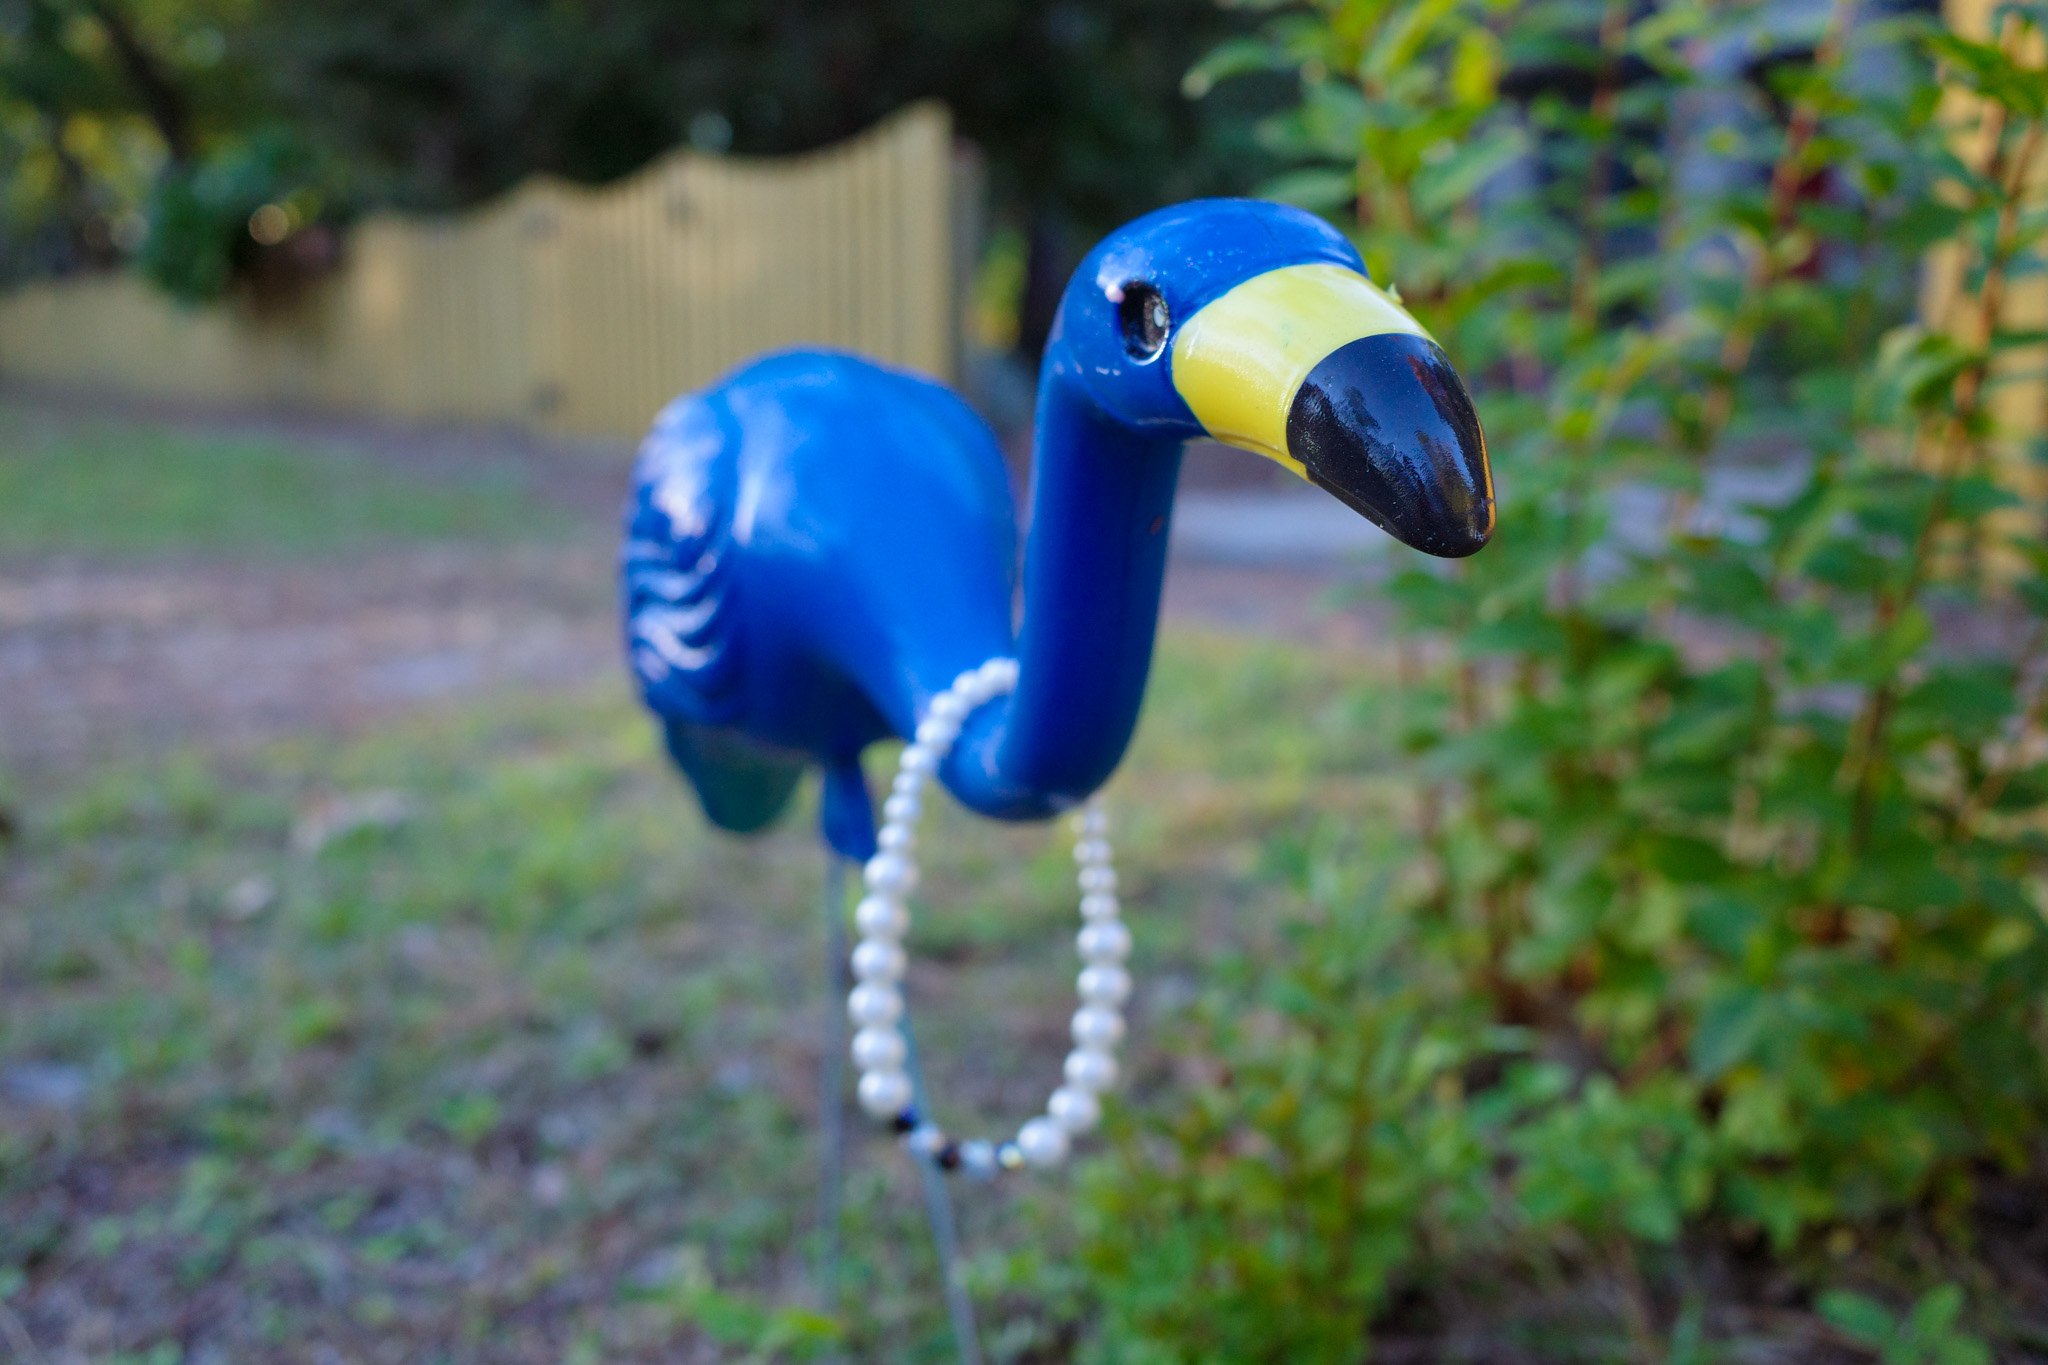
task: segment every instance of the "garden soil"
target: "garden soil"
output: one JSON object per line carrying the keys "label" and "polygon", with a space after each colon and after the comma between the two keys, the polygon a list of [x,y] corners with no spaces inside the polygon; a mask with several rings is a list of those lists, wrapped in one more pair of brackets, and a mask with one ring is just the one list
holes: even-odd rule
{"label": "garden soil", "polygon": [[[623,496],[631,450],[623,445],[574,444],[485,429],[421,429],[314,416],[242,416],[94,403],[93,414],[139,418],[201,432],[285,439],[308,448],[364,451],[434,477],[483,463],[510,464],[539,495],[570,514],[571,535],[525,545],[400,547],[300,562],[190,557],[107,562],[71,556],[0,560],[0,761],[26,775],[192,745],[237,748],[297,732],[352,733],[399,713],[467,702],[512,689],[625,686],[613,613],[614,510]],[[1281,553],[1279,563],[1216,562],[1183,552],[1171,566],[1165,604],[1167,624],[1360,649],[1369,647],[1378,623],[1355,609],[1333,607],[1348,569]],[[1251,498],[1266,492],[1224,463],[1196,458],[1187,477],[1211,505],[1240,488]],[[39,395],[34,401],[63,408],[68,401]]]}

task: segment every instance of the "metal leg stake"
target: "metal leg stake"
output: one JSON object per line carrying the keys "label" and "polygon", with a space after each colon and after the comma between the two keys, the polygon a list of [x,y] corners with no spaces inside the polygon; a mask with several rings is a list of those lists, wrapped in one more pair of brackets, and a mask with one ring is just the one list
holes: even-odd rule
{"label": "metal leg stake", "polygon": [[[983,1365],[973,1307],[965,1281],[954,1216],[945,1174],[931,1155],[917,1153],[913,1156],[919,1170],[929,1223],[938,1260],[960,1365]],[[907,1011],[899,1023],[908,1044],[908,1071],[913,1083],[914,1104],[919,1115],[930,1116],[929,1102],[915,1038]]]}
{"label": "metal leg stake", "polygon": [[823,901],[826,930],[826,1012],[820,1086],[821,1149],[818,1217],[819,1239],[815,1272],[820,1309],[836,1319],[840,1306],[840,1241],[845,1143],[844,1086],[848,1047],[846,1005],[849,983],[846,911],[847,860],[827,849]]}

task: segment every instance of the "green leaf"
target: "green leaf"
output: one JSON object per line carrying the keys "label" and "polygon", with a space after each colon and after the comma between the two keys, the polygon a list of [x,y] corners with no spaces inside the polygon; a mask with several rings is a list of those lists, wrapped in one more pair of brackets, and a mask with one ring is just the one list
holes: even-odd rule
{"label": "green leaf", "polygon": [[1956,479],[1949,484],[1948,503],[1950,515],[1973,520],[1996,510],[2023,505],[2023,501],[2016,491],[1988,475],[1974,474]]}
{"label": "green leaf", "polygon": [[1529,143],[1525,130],[1514,124],[1503,123],[1460,145],[1449,158],[1418,173],[1413,194],[1418,211],[1430,214],[1447,212],[1466,201],[1498,173],[1528,153]]}
{"label": "green leaf", "polygon": [[1905,1325],[1907,1331],[1920,1340],[1930,1341],[1947,1335],[1960,1314],[1963,1304],[1963,1293],[1957,1285],[1945,1284],[1928,1291],[1913,1307]]}
{"label": "green leaf", "polygon": [[290,1007],[283,1022],[283,1037],[292,1048],[308,1048],[331,1040],[342,1034],[352,1022],[352,1012],[346,1003],[332,996],[314,995],[297,1002]]}
{"label": "green leaf", "polygon": [[1986,98],[2029,119],[2039,119],[2048,108],[2048,84],[2043,83],[2039,70],[2023,67],[1999,45],[1971,40],[1951,32],[1940,32],[1927,38],[1927,46],[1935,55],[1950,64],[1952,74]]}
{"label": "green leaf", "polygon": [[1896,1329],[1892,1315],[1877,1302],[1849,1290],[1835,1289],[1821,1293],[1816,1305],[1822,1318],[1852,1340],[1876,1350],[1884,1350],[1892,1340]]}
{"label": "green leaf", "polygon": [[1946,399],[1957,376],[1980,358],[1976,352],[1966,349],[1945,333],[1929,332],[1915,324],[1895,329],[1885,337],[1867,384],[1866,403],[1872,416],[1881,421],[1896,421],[1915,411],[1930,409]]}
{"label": "green leaf", "polygon": [[1491,655],[1524,653],[1541,656],[1561,655],[1568,648],[1569,638],[1559,623],[1535,612],[1522,612],[1476,626],[1464,632],[1463,643],[1466,652],[1476,657]]}
{"label": "green leaf", "polygon": [[1921,683],[1905,692],[1899,703],[1900,720],[1910,736],[1953,736],[1968,742],[1979,742],[1992,736],[2004,720],[2015,711],[2017,702],[2010,668],[2001,664],[1947,665],[1930,670]]}
{"label": "green leaf", "polygon": [[1495,98],[1502,61],[1499,39],[1486,27],[1475,26],[1467,29],[1459,36],[1450,68],[1449,85],[1454,97],[1462,104],[1475,107],[1487,105]]}
{"label": "green leaf", "polygon": [[1987,1365],[1991,1354],[1984,1342],[1972,1335],[1955,1329],[1964,1304],[1963,1291],[1955,1284],[1944,1284],[1928,1291],[1914,1306],[1900,1331],[1901,1344],[1913,1353],[1909,1359],[1930,1361],[1937,1365]]}
{"label": "green leaf", "polygon": [[452,1097],[442,1104],[438,1115],[440,1123],[456,1141],[466,1146],[474,1145],[492,1132],[500,1122],[501,1108],[494,1097],[483,1092]]}
{"label": "green leaf", "polygon": [[1306,168],[1288,172],[1261,185],[1257,192],[1260,197],[1294,205],[1322,214],[1333,214],[1356,197],[1354,172],[1344,168]]}
{"label": "green leaf", "polygon": [[1709,1000],[1701,1011],[1690,1048],[1693,1073],[1704,1080],[1713,1080],[1745,1060],[1774,1019],[1773,1000],[1764,991],[1746,986],[1732,988]]}
{"label": "green leaf", "polygon": [[1234,76],[1283,68],[1289,64],[1284,51],[1265,36],[1243,36],[1226,41],[1193,65],[1182,77],[1181,91],[1189,99],[1202,99],[1219,83]]}

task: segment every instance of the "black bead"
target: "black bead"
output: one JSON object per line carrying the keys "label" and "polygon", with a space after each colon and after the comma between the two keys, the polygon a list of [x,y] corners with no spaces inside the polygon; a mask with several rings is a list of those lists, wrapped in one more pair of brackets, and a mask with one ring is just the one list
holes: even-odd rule
{"label": "black bead", "polygon": [[958,1142],[948,1140],[936,1155],[935,1160],[940,1168],[949,1171],[958,1169],[962,1161]]}
{"label": "black bead", "polygon": [[918,1126],[918,1117],[914,1109],[905,1109],[891,1121],[892,1130],[899,1135],[907,1134]]}

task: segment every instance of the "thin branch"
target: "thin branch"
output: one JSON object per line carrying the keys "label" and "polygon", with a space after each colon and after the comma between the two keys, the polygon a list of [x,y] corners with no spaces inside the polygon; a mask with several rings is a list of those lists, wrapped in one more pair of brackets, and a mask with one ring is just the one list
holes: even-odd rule
{"label": "thin branch", "polygon": [[[1807,176],[1806,155],[1821,125],[1822,110],[1811,90],[1793,102],[1783,146],[1772,170],[1767,206],[1769,234],[1751,254],[1732,325],[1724,338],[1715,377],[1705,402],[1696,446],[1701,452],[1711,448],[1732,415],[1735,383],[1749,363],[1761,328],[1765,295],[1779,274],[1779,254],[1776,247],[1796,222],[1798,194]],[[1839,61],[1857,9],[1855,0],[1833,0],[1825,29],[1812,59],[1815,78]]]}
{"label": "thin branch", "polygon": [[1620,66],[1629,33],[1631,6],[1626,0],[1608,0],[1599,29],[1601,61],[1588,113],[1600,130],[1589,169],[1581,221],[1580,244],[1572,275],[1570,317],[1573,335],[1590,336],[1597,323],[1597,283],[1604,256],[1603,239],[1619,99]]}
{"label": "thin branch", "polygon": [[148,48],[116,0],[88,0],[87,7],[104,29],[143,108],[162,138],[173,163],[187,163],[193,154],[191,106],[184,92],[170,79],[157,55]]}
{"label": "thin branch", "polygon": [[[1967,796],[1957,815],[1956,828],[1961,835],[1968,837],[1982,813],[1996,803],[2020,767],[2027,738],[2038,730],[2048,710],[2048,679],[2034,679],[2027,702],[2016,724],[2008,750],[1989,769],[1975,790]],[[2037,624],[2017,664],[2017,676],[2023,684],[2040,659],[2044,647],[2048,647],[2048,619]]]}

